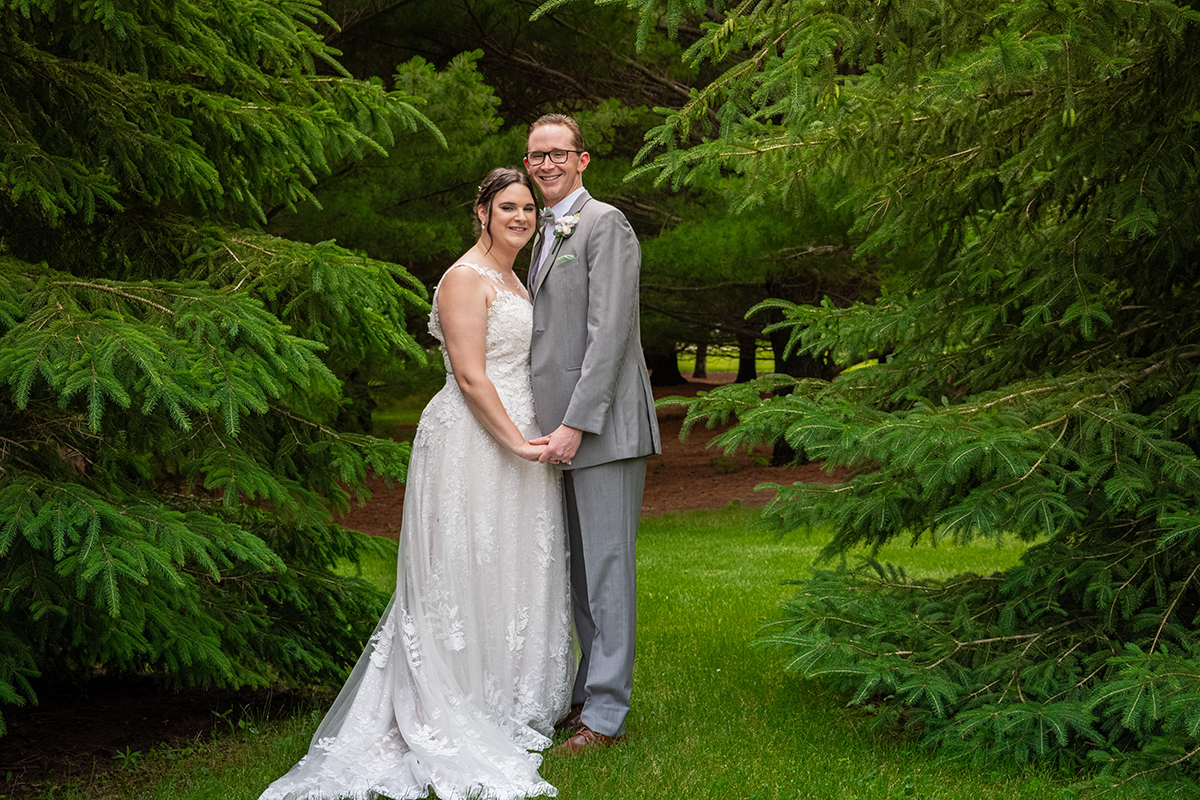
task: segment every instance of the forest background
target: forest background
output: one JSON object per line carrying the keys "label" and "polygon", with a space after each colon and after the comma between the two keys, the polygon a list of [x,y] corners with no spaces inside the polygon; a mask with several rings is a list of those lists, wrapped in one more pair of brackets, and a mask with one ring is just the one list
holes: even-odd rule
{"label": "forest background", "polygon": [[764,518],[785,531],[805,524],[835,531],[827,556],[900,538],[951,543],[1013,534],[1038,544],[1009,572],[924,584],[876,562],[823,573],[802,588],[769,640],[803,676],[820,677],[949,751],[984,759],[1042,759],[1099,770],[1101,780],[1146,780],[1194,789],[1200,745],[1200,569],[1197,348],[1198,13],[1187,2],[821,3],[810,0],[569,2],[358,2],[70,3],[4,0],[0,201],[0,373],[5,376],[0,484],[0,701],[33,700],[32,678],[107,669],[208,686],[337,681],[381,603],[365,583],[332,574],[331,565],[371,544],[334,524],[370,469],[402,480],[406,448],[368,435],[374,402],[425,378],[427,286],[468,245],[470,197],[487,168],[520,161],[526,124],[547,110],[575,112],[589,137],[588,189],[624,210],[643,239],[644,339],[657,381],[671,380],[678,347],[770,340],[778,372],[690,401],[691,422],[737,417],[728,447],[771,442],[781,463],[812,457],[855,474],[838,487],[783,486]]}

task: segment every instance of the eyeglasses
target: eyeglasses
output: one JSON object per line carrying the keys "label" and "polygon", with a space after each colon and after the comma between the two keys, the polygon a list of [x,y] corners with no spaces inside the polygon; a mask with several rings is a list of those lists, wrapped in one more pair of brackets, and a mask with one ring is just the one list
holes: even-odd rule
{"label": "eyeglasses", "polygon": [[525,154],[525,158],[530,166],[540,166],[548,155],[550,161],[555,164],[561,164],[566,163],[569,153],[583,154],[584,150],[557,150],[547,151],[530,151]]}

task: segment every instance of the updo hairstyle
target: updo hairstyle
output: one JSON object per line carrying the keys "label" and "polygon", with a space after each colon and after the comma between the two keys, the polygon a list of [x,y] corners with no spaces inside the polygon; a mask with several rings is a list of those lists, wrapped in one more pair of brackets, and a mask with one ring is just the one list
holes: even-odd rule
{"label": "updo hairstyle", "polygon": [[[485,228],[490,231],[493,201],[496,195],[514,183],[519,183],[527,188],[534,201],[536,212],[540,212],[540,205],[531,180],[524,171],[510,167],[502,167],[491,170],[478,188],[478,192],[472,208],[475,235],[479,237]],[[481,222],[475,210],[481,206],[486,207],[486,224]]]}

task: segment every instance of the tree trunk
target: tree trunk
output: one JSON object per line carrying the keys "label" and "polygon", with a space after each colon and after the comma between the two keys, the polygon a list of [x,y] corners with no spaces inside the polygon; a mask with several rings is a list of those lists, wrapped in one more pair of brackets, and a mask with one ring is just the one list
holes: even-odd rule
{"label": "tree trunk", "polygon": [[[793,353],[788,357],[783,356],[791,332],[785,329],[772,331],[770,337],[775,363],[775,372],[795,377],[807,377],[831,380],[835,374],[834,366],[827,352],[820,359],[808,354]],[[775,442],[770,466],[802,465],[809,463],[808,459],[802,448],[798,450],[794,449],[782,437]],[[785,396],[792,392],[792,387],[782,387],[776,391],[776,396]]]}
{"label": "tree trunk", "polygon": [[737,375],[735,382],[739,383],[752,381],[757,378],[756,358],[757,348],[757,338],[752,335],[739,335],[738,339],[739,353],[739,363]]}
{"label": "tree trunk", "polygon": [[697,344],[695,361],[695,365],[692,377],[699,379],[707,379],[707,343],[703,342]]}
{"label": "tree trunk", "polygon": [[348,401],[340,407],[336,422],[338,429],[365,434],[373,433],[372,415],[376,405],[369,391],[368,375],[363,371],[354,368],[343,379],[343,397]]}
{"label": "tree trunk", "polygon": [[650,372],[650,381],[652,386],[677,386],[687,382],[678,367],[677,349],[674,342],[668,346],[647,350],[646,354],[647,366]]}

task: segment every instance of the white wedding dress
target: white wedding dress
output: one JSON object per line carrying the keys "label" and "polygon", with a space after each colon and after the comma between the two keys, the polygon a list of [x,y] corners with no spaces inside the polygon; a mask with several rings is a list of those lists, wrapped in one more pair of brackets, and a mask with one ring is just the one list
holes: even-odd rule
{"label": "white wedding dress", "polygon": [[[501,447],[476,420],[451,374],[444,387],[424,409],[414,441],[405,495],[396,593],[339,696],[314,735],[307,756],[263,793],[260,800],[404,799],[426,797],[431,790],[442,800],[469,798],[507,799],[557,794],[538,774],[542,756],[527,751],[545,749],[554,725],[568,710],[574,660],[571,640],[565,545],[559,476],[551,466],[524,461]],[[532,310],[529,302],[503,288],[498,272],[463,264],[493,282],[498,292],[487,316],[486,369],[511,419],[528,439],[536,435],[529,375]],[[436,290],[429,330],[441,342]]]}

